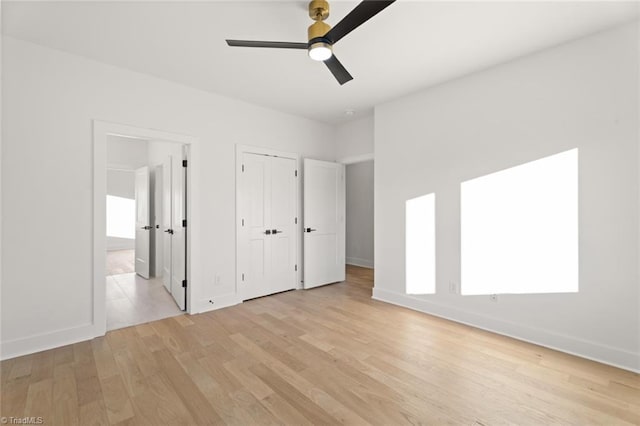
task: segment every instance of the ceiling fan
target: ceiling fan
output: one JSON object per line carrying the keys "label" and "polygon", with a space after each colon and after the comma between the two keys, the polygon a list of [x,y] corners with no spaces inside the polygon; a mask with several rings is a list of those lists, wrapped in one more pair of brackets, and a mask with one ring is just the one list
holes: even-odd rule
{"label": "ceiling fan", "polygon": [[308,42],[285,42],[238,40],[225,40],[229,46],[238,47],[277,48],[307,50],[311,59],[324,62],[337,80],[341,86],[353,78],[332,52],[332,48],[335,43],[390,5],[395,1],[364,0],[354,8],[351,12],[332,28],[323,21],[329,16],[329,3],[325,0],[314,0],[309,2],[309,16],[315,21],[308,29]]}

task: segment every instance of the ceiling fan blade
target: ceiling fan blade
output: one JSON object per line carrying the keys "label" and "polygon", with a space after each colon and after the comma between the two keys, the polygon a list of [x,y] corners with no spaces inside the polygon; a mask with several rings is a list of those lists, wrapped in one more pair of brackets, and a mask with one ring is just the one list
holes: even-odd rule
{"label": "ceiling fan blade", "polygon": [[341,86],[354,78],[351,75],[336,57],[337,56],[333,55],[324,62],[337,80]]}
{"label": "ceiling fan blade", "polygon": [[395,0],[388,1],[368,0],[364,0],[359,4],[346,16],[330,30],[325,34],[324,38],[328,39],[333,44],[367,21],[387,7],[392,4]]}
{"label": "ceiling fan blade", "polygon": [[236,47],[245,47],[268,48],[276,48],[295,49],[299,49],[308,50],[308,43],[286,42],[262,41],[238,40],[231,40],[227,39],[226,41],[229,46]]}

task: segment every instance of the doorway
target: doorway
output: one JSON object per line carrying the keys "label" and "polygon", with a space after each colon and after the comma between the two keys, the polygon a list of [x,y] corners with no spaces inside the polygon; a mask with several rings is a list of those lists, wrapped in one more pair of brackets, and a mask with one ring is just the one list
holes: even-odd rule
{"label": "doorway", "polygon": [[374,265],[374,159],[365,161],[346,164],[346,264],[354,266],[372,269]]}
{"label": "doorway", "polygon": [[181,143],[151,140],[112,134],[106,136],[106,183],[105,216],[106,222],[105,297],[106,331],[139,324],[182,314],[186,310],[187,256],[187,163],[188,147]]}

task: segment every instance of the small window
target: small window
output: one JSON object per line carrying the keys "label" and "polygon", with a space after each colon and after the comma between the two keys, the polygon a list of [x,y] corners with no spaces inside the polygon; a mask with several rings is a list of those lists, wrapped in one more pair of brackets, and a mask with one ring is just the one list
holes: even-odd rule
{"label": "small window", "polygon": [[107,195],[106,200],[106,225],[107,236],[130,239],[135,239],[135,209],[136,207],[135,200],[115,196]]}
{"label": "small window", "polygon": [[435,294],[435,194],[432,193],[406,201],[406,294]]}
{"label": "small window", "polygon": [[461,183],[461,291],[462,295],[578,292],[578,149],[568,151]]}

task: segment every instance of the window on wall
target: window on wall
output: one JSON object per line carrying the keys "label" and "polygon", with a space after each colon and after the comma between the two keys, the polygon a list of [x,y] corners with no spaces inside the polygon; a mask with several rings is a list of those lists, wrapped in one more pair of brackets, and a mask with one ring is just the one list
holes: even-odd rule
{"label": "window on wall", "polygon": [[121,197],[107,195],[106,205],[107,205],[106,217],[107,227],[107,236],[130,239],[135,239],[135,200]]}
{"label": "window on wall", "polygon": [[411,199],[406,201],[406,294],[435,294],[435,194],[433,193]]}
{"label": "window on wall", "polygon": [[561,153],[461,183],[461,291],[462,295],[578,292],[578,149]]}

